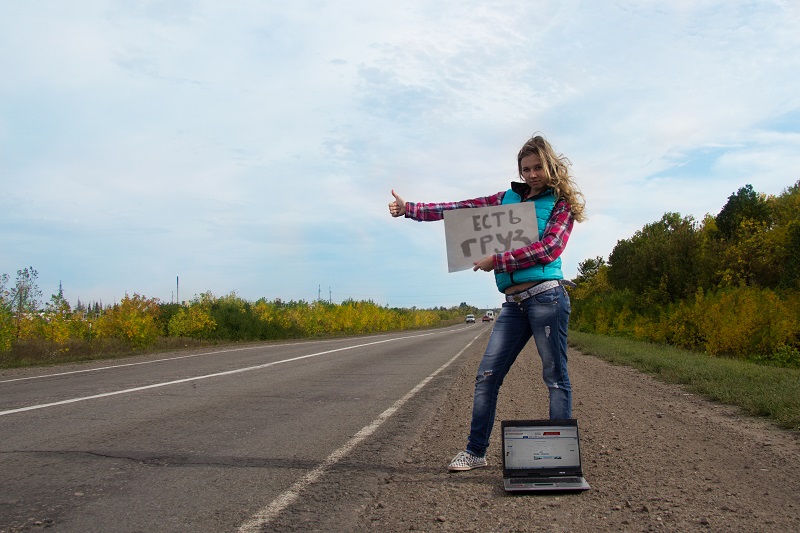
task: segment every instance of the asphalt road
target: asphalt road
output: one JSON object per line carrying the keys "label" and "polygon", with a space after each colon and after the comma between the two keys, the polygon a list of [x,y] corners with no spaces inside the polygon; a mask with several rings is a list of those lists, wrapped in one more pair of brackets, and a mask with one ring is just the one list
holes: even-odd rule
{"label": "asphalt road", "polygon": [[394,435],[399,442],[382,446],[400,450],[404,431],[422,411],[437,406],[450,380],[467,358],[460,355],[473,343],[485,342],[489,326],[481,323],[436,330],[309,342],[250,345],[192,352],[151,355],[111,362],[1,372],[0,385],[0,533],[44,527],[57,532],[230,531],[261,531],[289,505],[301,505],[306,490],[349,454],[371,445],[383,435]]}

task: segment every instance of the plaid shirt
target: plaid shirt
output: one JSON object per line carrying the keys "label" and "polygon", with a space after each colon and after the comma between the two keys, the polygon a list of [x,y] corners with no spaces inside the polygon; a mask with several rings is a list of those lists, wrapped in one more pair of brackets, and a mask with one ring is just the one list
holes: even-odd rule
{"label": "plaid shirt", "polygon": [[[570,211],[570,207],[566,200],[560,198],[556,203],[545,227],[542,239],[524,247],[494,255],[494,268],[496,273],[512,272],[530,267],[536,264],[547,264],[558,258],[565,248],[570,236],[574,223],[574,218]],[[406,212],[405,217],[420,221],[434,221],[443,220],[445,210],[494,206],[501,205],[505,192],[500,192],[489,196],[456,202],[436,203],[425,203],[405,202]]]}

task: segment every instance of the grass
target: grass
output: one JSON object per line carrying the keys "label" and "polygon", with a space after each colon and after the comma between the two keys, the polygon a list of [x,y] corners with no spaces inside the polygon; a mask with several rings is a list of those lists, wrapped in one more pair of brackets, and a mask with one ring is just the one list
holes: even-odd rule
{"label": "grass", "polygon": [[[275,343],[315,339],[337,338],[343,336],[359,336],[359,334],[337,333],[335,334],[319,334],[312,337],[294,337],[260,340],[256,339],[244,340],[205,340],[176,337],[159,337],[154,344],[143,349],[134,349],[127,343],[119,339],[95,339],[90,342],[83,340],[71,339],[62,344],[58,344],[40,339],[31,339],[15,341],[9,351],[0,351],[0,370],[7,369],[51,366],[61,364],[80,363],[98,360],[107,360],[120,359],[136,355],[204,348],[220,347],[253,343]],[[463,317],[442,320],[438,327],[447,327],[464,324]],[[360,334],[364,336],[390,332],[386,331]],[[409,329],[427,329],[428,325]]]}
{"label": "grass", "polygon": [[91,343],[80,340],[70,340],[62,345],[38,339],[19,341],[13,345],[11,350],[0,353],[0,369],[36,367],[85,362],[97,360],[107,360],[123,358],[148,353],[182,350],[224,344],[201,340],[174,338],[161,338],[150,348],[143,350],[135,350],[126,343],[116,339],[108,339],[96,340]]}
{"label": "grass", "polygon": [[781,427],[800,432],[800,369],[765,366],[745,361],[713,357],[706,354],[622,338],[597,335],[570,330],[569,344],[583,353],[595,356],[614,364],[629,366],[652,375],[665,382],[684,385],[686,389],[712,400],[740,407],[747,414],[771,419]]}

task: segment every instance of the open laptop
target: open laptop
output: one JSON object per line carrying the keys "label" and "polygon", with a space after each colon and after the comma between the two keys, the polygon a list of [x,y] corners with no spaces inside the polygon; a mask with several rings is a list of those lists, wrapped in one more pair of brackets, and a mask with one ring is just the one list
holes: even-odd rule
{"label": "open laptop", "polygon": [[504,487],[506,491],[581,491],[591,489],[583,476],[579,443],[577,419],[565,419],[563,420],[507,420],[501,422],[502,434],[503,464]]}

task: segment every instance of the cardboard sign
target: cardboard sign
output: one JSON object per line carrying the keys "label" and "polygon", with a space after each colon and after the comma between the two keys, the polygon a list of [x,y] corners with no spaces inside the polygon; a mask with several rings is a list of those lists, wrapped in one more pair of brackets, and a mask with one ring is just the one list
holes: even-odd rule
{"label": "cardboard sign", "polygon": [[539,240],[535,207],[532,201],[498,206],[475,208],[466,208],[444,211],[444,220],[449,273],[473,268],[475,262],[486,256],[501,253],[526,246]]}

